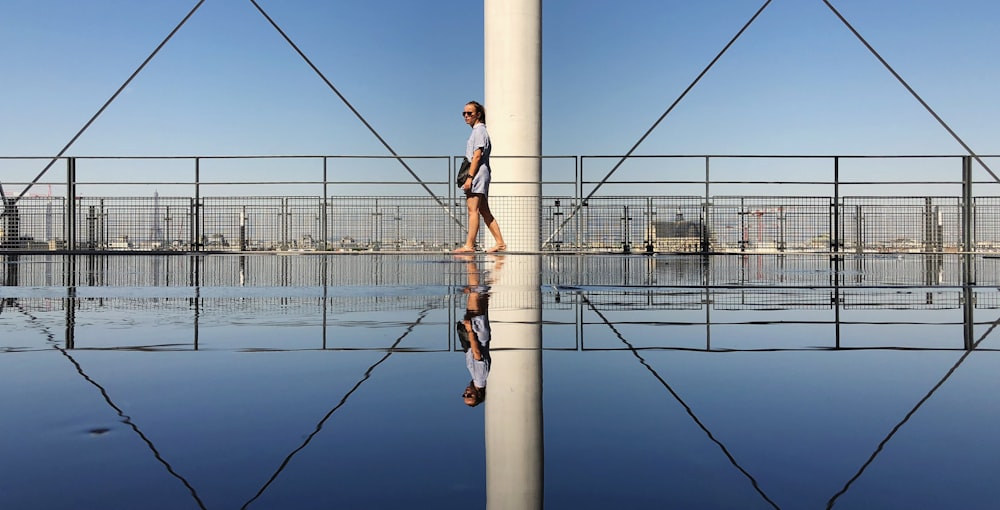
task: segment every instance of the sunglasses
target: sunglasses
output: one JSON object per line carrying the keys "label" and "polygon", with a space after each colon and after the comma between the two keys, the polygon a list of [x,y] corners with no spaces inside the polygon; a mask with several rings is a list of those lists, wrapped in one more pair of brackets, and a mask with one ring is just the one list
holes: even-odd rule
{"label": "sunglasses", "polygon": [[462,114],[463,117],[471,116],[476,114],[476,112],[467,112],[463,111]]}

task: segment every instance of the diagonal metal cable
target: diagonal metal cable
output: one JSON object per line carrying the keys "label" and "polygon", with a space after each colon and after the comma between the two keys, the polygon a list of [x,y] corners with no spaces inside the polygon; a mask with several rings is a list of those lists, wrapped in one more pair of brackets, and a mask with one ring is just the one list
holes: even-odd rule
{"label": "diagonal metal cable", "polygon": [[866,40],[828,0],[822,0],[827,6],[853,34],[893,76],[934,118],[968,153],[972,157],[999,183],[1000,179],[987,165],[972,149],[921,97]]}
{"label": "diagonal metal cable", "polygon": [[7,211],[8,199],[1,182],[0,185],[0,219],[7,215]]}
{"label": "diagonal metal cable", "polygon": [[376,138],[391,155],[399,162],[414,179],[457,224],[464,226],[460,220],[455,216],[450,208],[443,202],[438,197],[397,153],[390,145],[324,74],[292,40],[285,32],[267,13],[255,0],[249,0],[259,12],[285,40],[306,63],[323,81],[327,86],[348,108]]}
{"label": "diagonal metal cable", "polygon": [[[152,452],[157,461],[163,465],[170,475],[179,480],[188,490],[191,496],[200,509],[207,510],[197,491],[187,479],[176,471],[173,467],[162,455],[155,445],[124,410],[115,403],[106,389],[86,373],[82,366],[67,350],[59,346],[55,340],[55,336],[43,322],[19,305],[14,304],[17,309],[28,318],[28,322],[34,325],[44,333],[51,345],[70,361],[82,378],[98,390],[107,404],[113,409],[126,425],[133,430]],[[67,306],[74,306],[70,302]]]}
{"label": "diagonal metal cable", "polygon": [[639,139],[600,181],[594,188],[566,217],[563,221],[542,244],[549,243],[553,237],[560,233],[568,222],[576,215],[587,201],[592,197],[638,148],[643,142],[655,129],[675,108],[740,37],[768,6],[772,0],[766,0],[761,6],[711,61],[646,131]]}
{"label": "diagonal metal cable", "polygon": [[888,434],[878,445],[873,453],[859,469],[847,482],[841,490],[831,497],[825,508],[828,510],[832,509],[838,499],[848,491],[854,482],[858,480],[883,450],[886,445],[895,435],[957,370],[972,353],[1000,324],[1000,318],[997,318],[984,333],[956,362],[946,373],[930,390],[904,417],[901,421],[894,426]]}
{"label": "diagonal metal cable", "polygon": [[395,351],[398,346],[426,317],[430,309],[425,309],[420,312],[418,317],[388,349],[385,355],[365,371],[362,378],[343,396],[339,403],[327,412],[317,424],[314,429],[297,448],[290,452],[272,475],[263,485],[254,496],[241,506],[241,510],[245,510],[267,490],[289,464],[295,455],[302,451],[323,428],[326,422],[331,418],[333,414],[345,405],[347,401],[371,376],[374,369],[387,360]]}
{"label": "diagonal metal cable", "polygon": [[25,196],[28,192],[66,152],[106,109],[124,90],[132,81],[203,4],[205,0],[199,0],[198,2],[155,49],[115,92],[55,156],[51,160],[44,168],[24,189],[17,197],[15,201],[19,200]]}
{"label": "diagonal metal cable", "polygon": [[640,362],[660,383],[683,408],[688,415],[713,443],[719,447],[732,465],[744,475],[751,483],[755,491],[768,503],[774,508],[780,510],[779,506],[764,492],[755,478],[746,469],[742,467],[724,444],[716,438],[704,423],[698,417],[691,408],[662,376],[640,355],[638,351],[618,330],[607,318],[588,298],[586,294],[581,292],[579,295],[592,311],[598,315],[601,319],[611,330],[628,348]]}

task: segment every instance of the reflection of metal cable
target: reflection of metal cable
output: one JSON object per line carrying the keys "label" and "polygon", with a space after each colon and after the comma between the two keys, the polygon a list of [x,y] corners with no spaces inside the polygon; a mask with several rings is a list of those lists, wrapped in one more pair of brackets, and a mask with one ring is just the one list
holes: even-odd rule
{"label": "reflection of metal cable", "polygon": [[710,430],[704,425],[691,408],[669,384],[645,360],[638,351],[596,307],[590,301],[584,293],[580,293],[580,296],[593,312],[597,314],[619,339],[627,345],[629,349],[640,362],[661,384],[685,410],[695,423],[707,436],[713,442],[722,450],[732,465],[738,469],[751,483],[757,493],[774,508],[781,509],[761,488],[755,478],[737,462],[735,458],[724,444],[714,436]]}
{"label": "reflection of metal cable", "polygon": [[181,475],[174,470],[170,463],[165,460],[152,442],[139,428],[132,420],[130,416],[126,415],[112,400],[105,388],[88,376],[84,371],[81,365],[64,349],[58,346],[54,346],[77,368],[78,373],[87,381],[97,388],[100,392],[109,406],[112,407],[128,426],[137,434],[153,453],[155,457],[167,470],[170,474],[179,480],[189,491],[195,501],[201,509],[206,509],[195,488]]}
{"label": "reflection of metal cable", "polygon": [[396,152],[388,143],[361,114],[305,54],[264,10],[255,0],[250,0],[254,6],[305,62],[323,81],[328,87],[377,139],[383,146],[407,171],[416,181],[449,215],[457,224],[462,225],[461,221],[454,215],[449,207],[440,200],[437,196]]}
{"label": "reflection of metal cable", "polygon": [[315,428],[298,447],[289,453],[277,469],[252,498],[241,506],[241,510],[245,510],[257,499],[261,496],[287,466],[295,455],[306,447],[317,434],[322,430],[325,423],[333,414],[343,406],[354,392],[366,381],[370,378],[374,369],[388,359],[395,351],[397,347],[427,315],[430,309],[425,309],[420,312],[418,317],[389,348],[384,356],[365,371],[362,377],[342,398],[317,424]]}
{"label": "reflection of metal cable", "polygon": [[[44,168],[24,189],[15,200],[19,200],[24,197],[27,193],[64,154],[104,111],[124,90],[175,34],[191,17],[201,6],[205,0],[199,0],[198,2],[155,49],[102,106],[85,124]],[[75,204],[68,204],[71,207]]]}
{"label": "reflection of metal cable", "polygon": [[953,374],[958,368],[978,346],[981,342],[987,338],[1000,323],[1000,317],[991,324],[989,328],[957,361],[931,389],[904,417],[877,446],[875,450],[867,460],[847,482],[841,490],[831,497],[825,509],[830,510],[835,504],[838,498],[847,492],[852,484],[863,474],[881,452],[885,446],[919,409]]}
{"label": "reflection of metal cable", "polygon": [[176,472],[169,462],[162,456],[154,444],[124,412],[111,398],[106,389],[87,374],[83,368],[67,350],[61,347],[56,343],[54,334],[37,318],[19,306],[18,310],[29,318],[29,322],[39,328],[46,336],[48,341],[73,364],[81,377],[89,383],[98,389],[105,401],[118,415],[140,438],[152,452],[157,461],[161,463],[173,477],[177,478],[189,491],[199,508],[206,509],[196,490],[185,477]]}
{"label": "reflection of metal cable", "polygon": [[716,63],[723,55],[750,26],[771,2],[771,0],[766,0],[762,5],[711,61],[639,139],[589,193],[566,217],[563,221],[542,244],[544,245],[550,242],[553,237],[560,233],[565,226],[580,210],[585,202],[591,198],[624,163],[661,122],[665,119],[690,91]]}

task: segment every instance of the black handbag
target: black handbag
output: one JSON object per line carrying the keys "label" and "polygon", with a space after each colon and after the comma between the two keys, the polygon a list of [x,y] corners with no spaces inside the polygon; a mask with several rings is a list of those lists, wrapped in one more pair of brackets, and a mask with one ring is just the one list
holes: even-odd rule
{"label": "black handbag", "polygon": [[469,178],[469,174],[471,163],[467,158],[463,158],[463,161],[460,167],[456,177],[456,185],[460,188],[464,186],[465,181]]}

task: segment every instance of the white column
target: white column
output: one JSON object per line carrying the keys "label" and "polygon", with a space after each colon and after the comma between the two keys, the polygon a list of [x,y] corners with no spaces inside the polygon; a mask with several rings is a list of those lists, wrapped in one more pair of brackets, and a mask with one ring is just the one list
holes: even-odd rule
{"label": "white column", "polygon": [[484,18],[485,106],[487,113],[487,125],[493,147],[491,156],[492,178],[490,206],[499,222],[509,250],[535,252],[540,249],[540,239],[541,153],[541,101],[542,49],[541,0],[484,0]]}
{"label": "white column", "polygon": [[[538,256],[506,256],[506,267],[501,271],[491,293],[492,361],[485,412],[488,510],[529,510],[542,508],[543,486],[542,379],[541,342],[540,261]],[[492,179],[490,204],[502,229],[509,251],[536,252],[540,249],[541,146],[541,83],[542,55],[541,0],[484,0],[484,44],[486,121],[493,146],[491,157]]]}
{"label": "white column", "polygon": [[540,255],[506,255],[503,270],[496,271],[497,279],[492,286],[490,294],[491,354],[492,362],[487,384],[485,411],[487,510],[541,510],[543,501],[543,451],[541,296],[539,289]]}

